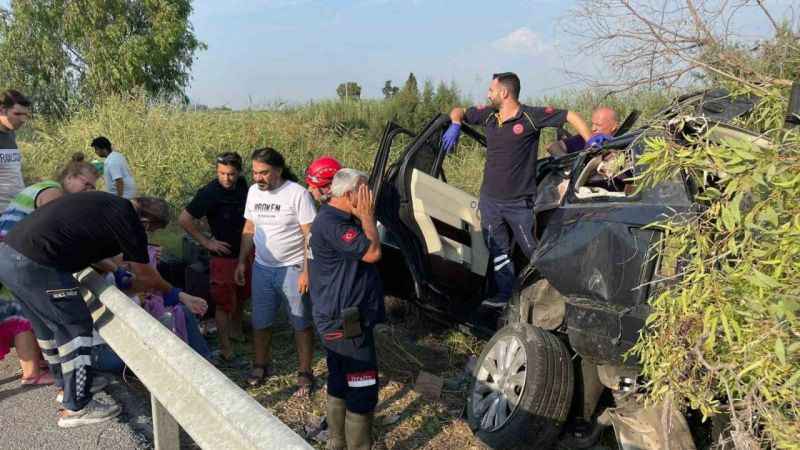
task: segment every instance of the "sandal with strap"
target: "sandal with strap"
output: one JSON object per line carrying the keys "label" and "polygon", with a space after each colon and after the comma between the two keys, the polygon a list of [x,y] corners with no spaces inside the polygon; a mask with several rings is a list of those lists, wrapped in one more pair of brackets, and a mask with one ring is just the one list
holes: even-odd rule
{"label": "sandal with strap", "polygon": [[312,372],[298,372],[297,377],[297,383],[298,389],[294,392],[293,397],[310,397],[313,392],[315,388],[315,378]]}
{"label": "sandal with strap", "polygon": [[51,385],[55,383],[55,380],[51,372],[47,371],[40,371],[38,375],[28,378],[21,378],[21,385]]}
{"label": "sandal with strap", "polygon": [[260,386],[271,374],[269,365],[254,365],[250,372],[246,380],[247,384],[252,387]]}

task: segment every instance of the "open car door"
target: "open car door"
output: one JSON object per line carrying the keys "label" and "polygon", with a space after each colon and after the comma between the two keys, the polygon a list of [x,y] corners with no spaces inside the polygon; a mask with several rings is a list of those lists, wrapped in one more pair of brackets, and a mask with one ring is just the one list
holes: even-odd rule
{"label": "open car door", "polygon": [[[380,166],[384,166],[389,150],[380,149],[369,181],[377,197],[376,215],[384,230],[384,241],[399,248],[413,278],[417,297],[425,307],[460,316],[469,312],[482,297],[488,265],[488,251],[482,238],[477,198],[447,183],[442,164],[446,155],[440,144],[442,135],[451,121],[446,115],[438,115],[423,130],[405,149],[397,160],[385,172]],[[461,127],[465,134],[481,142],[485,142],[482,135],[467,127]],[[384,136],[390,136],[395,126],[390,123]]]}

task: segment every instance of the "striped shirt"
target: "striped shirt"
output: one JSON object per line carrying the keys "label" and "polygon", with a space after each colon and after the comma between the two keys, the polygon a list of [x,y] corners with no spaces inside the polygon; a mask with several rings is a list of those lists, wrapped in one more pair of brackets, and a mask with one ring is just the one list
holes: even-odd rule
{"label": "striped shirt", "polygon": [[0,243],[4,240],[9,231],[19,222],[33,212],[36,208],[36,200],[39,194],[43,191],[50,188],[56,188],[61,189],[61,185],[57,182],[53,181],[42,181],[23,189],[20,193],[16,195],[0,217]]}

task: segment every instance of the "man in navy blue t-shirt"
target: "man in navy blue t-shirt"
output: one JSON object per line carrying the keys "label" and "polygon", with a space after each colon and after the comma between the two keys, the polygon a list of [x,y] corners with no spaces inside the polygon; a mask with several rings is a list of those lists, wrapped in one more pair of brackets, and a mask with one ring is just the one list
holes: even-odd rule
{"label": "man in navy blue t-shirt", "polygon": [[378,398],[378,371],[373,332],[373,327],[384,319],[383,291],[382,282],[374,264],[381,258],[381,247],[374,214],[374,199],[366,184],[367,178],[364,173],[351,169],[340,169],[331,182],[331,198],[328,203],[322,205],[311,227],[308,252],[311,299],[314,323],[326,350],[328,371],[327,419],[329,427],[328,449],[369,449],[371,445],[371,422]]}
{"label": "man in navy blue t-shirt", "polygon": [[577,113],[550,107],[533,107],[519,103],[520,81],[515,73],[501,73],[494,75],[488,91],[489,105],[465,109],[457,107],[450,112],[452,123],[443,136],[443,148],[450,151],[457,143],[462,121],[470,124],[483,126],[486,134],[487,150],[483,181],[480,192],[479,206],[483,234],[490,252],[497,293],[482,303],[486,306],[504,308],[511,296],[515,278],[514,269],[511,258],[512,238],[529,259],[536,248],[533,233],[535,215],[533,209],[537,188],[536,171],[540,133],[542,129],[548,127],[558,128],[569,122],[584,139],[589,139],[590,131],[586,123]]}

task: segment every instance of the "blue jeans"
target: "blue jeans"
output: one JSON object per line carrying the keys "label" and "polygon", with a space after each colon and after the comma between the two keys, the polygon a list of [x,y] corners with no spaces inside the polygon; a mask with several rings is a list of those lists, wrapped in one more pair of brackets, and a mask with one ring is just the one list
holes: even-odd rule
{"label": "blue jeans", "polygon": [[533,233],[535,223],[534,206],[534,200],[530,198],[514,200],[497,200],[483,195],[479,202],[479,209],[481,216],[482,233],[490,254],[496,291],[495,297],[500,300],[508,301],[511,297],[515,280],[515,270],[512,258],[513,243],[516,243],[527,257],[531,257],[537,246]]}

